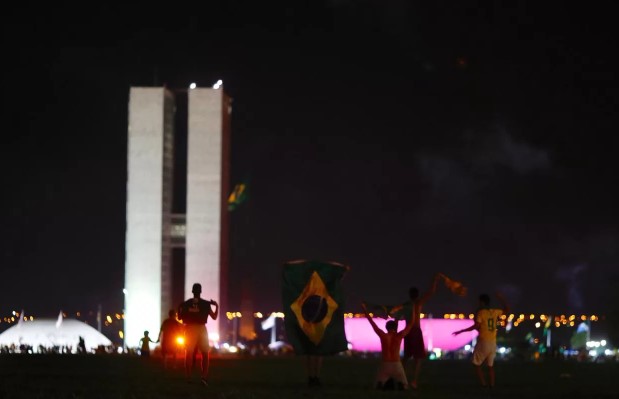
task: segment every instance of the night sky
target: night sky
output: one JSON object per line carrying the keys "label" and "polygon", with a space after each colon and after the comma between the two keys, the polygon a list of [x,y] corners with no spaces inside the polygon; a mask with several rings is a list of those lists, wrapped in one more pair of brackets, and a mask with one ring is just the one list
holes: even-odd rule
{"label": "night sky", "polygon": [[91,309],[122,310],[124,274],[128,94],[130,86],[163,86],[184,90],[191,81],[208,88],[219,78],[232,99],[232,185],[249,178],[249,200],[231,214],[231,304],[237,311],[242,286],[250,291],[257,311],[281,310],[280,277],[282,261],[303,258],[335,260],[352,266],[344,282],[350,311],[360,310],[359,301],[395,303],[405,299],[409,285],[428,286],[433,274],[440,271],[469,285],[469,298],[454,297],[444,287],[426,307],[429,312],[472,311],[477,294],[502,289],[516,312],[606,312],[613,279],[619,276],[618,108],[619,96],[617,51],[619,31],[610,3],[557,3],[475,1],[439,2],[326,0],[311,2],[313,6],[233,1],[196,8],[174,3],[142,6],[89,3],[87,8],[11,5],[3,14],[3,85],[1,175],[0,314],[22,309],[28,314],[53,317],[60,309],[71,311]]}

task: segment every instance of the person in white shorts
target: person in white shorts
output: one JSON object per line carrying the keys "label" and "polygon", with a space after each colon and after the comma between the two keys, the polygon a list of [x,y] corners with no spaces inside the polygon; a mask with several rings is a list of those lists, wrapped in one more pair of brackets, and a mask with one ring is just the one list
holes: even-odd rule
{"label": "person in white shorts", "polygon": [[373,329],[379,337],[381,344],[382,360],[376,380],[376,389],[384,389],[389,388],[385,385],[390,378],[398,385],[394,388],[401,389],[408,389],[408,382],[400,357],[400,349],[403,338],[410,332],[413,326],[414,307],[411,313],[411,319],[406,328],[398,332],[397,329],[398,323],[394,320],[389,320],[386,324],[386,332],[380,329],[369,315],[366,304],[362,302],[362,306],[366,317],[370,323]]}
{"label": "person in white shorts", "polygon": [[[206,324],[209,316],[215,321],[218,316],[219,304],[214,300],[206,301],[200,297],[202,288],[200,284],[196,283],[192,288],[193,298],[186,301],[181,304],[178,309],[178,315],[184,326],[185,330],[185,370],[188,380],[195,365],[195,356],[198,350],[202,353],[201,370],[201,381],[203,385],[208,386],[208,375],[210,355],[210,349]],[[211,305],[215,306],[215,311],[212,310]]]}
{"label": "person in white shorts", "polygon": [[490,297],[485,294],[479,296],[480,307],[476,315],[474,324],[467,328],[454,332],[453,335],[457,335],[463,332],[477,329],[479,333],[473,354],[473,358],[472,362],[476,368],[476,372],[482,387],[487,387],[486,381],[481,367],[485,362],[488,368],[489,380],[489,385],[492,389],[495,384],[494,360],[496,355],[496,339],[498,318],[502,315],[509,312],[509,308],[501,294],[497,293],[497,297],[501,303],[503,309],[494,309],[489,307],[490,301]]}

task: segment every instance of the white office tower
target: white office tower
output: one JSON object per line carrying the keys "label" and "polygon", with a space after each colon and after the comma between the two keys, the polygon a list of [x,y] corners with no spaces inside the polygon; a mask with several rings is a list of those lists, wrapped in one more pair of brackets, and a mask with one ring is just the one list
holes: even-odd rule
{"label": "white office tower", "polygon": [[[202,296],[206,299],[212,299],[218,301],[221,307],[227,293],[228,236],[227,197],[229,193],[229,129],[230,101],[222,89],[210,88],[197,88],[189,91],[187,187],[185,292],[187,297],[191,297],[191,288],[194,283],[202,283]],[[219,319],[215,321],[209,320],[207,327],[211,340],[219,340]]]}
{"label": "white office tower", "polygon": [[162,321],[171,305],[171,282],[170,217],[172,201],[174,105],[174,95],[164,88],[130,88],[128,139],[127,217],[126,236],[125,297],[125,345],[131,347],[137,346],[146,329],[156,336]]}
{"label": "white office tower", "polygon": [[[188,134],[186,215],[172,214],[175,108],[175,94],[164,88],[131,88],[129,107],[126,251],[125,286],[125,346],[137,347],[145,329],[155,337],[170,308],[175,309],[181,301],[192,296],[191,288],[194,283],[201,283],[203,298],[217,300],[221,308],[226,309],[228,249],[228,233],[227,196],[229,192],[230,100],[219,86],[215,88],[189,90],[187,124]],[[185,247],[184,265],[172,265],[171,246]],[[215,341],[219,339],[219,321],[209,320],[208,327],[210,338]],[[184,273],[173,273],[173,268],[184,267]],[[185,281],[172,281],[174,276],[183,276]],[[172,300],[173,290],[179,297]],[[187,92],[176,93],[177,97]]]}

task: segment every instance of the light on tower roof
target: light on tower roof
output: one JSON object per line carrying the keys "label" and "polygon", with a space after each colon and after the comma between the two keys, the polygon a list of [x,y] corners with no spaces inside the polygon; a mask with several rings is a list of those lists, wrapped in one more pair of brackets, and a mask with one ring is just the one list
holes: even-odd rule
{"label": "light on tower roof", "polygon": [[190,89],[195,89],[197,86],[195,82],[192,82],[189,86]]}
{"label": "light on tower roof", "polygon": [[213,86],[214,89],[219,89],[223,84],[223,82],[220,78]]}

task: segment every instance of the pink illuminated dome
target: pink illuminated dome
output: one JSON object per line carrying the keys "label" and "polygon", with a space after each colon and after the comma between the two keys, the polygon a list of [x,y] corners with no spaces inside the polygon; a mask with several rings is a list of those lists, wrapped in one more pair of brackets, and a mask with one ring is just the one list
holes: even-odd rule
{"label": "pink illuminated dome", "polygon": [[[452,332],[466,328],[473,324],[473,320],[463,319],[422,319],[420,322],[425,344],[428,351],[435,349],[439,349],[443,351],[451,351],[460,349],[471,342],[477,335],[476,331],[465,332],[456,336],[452,336]],[[380,342],[376,334],[369,323],[364,317],[358,318],[345,318],[345,329],[348,342],[352,345],[352,350],[359,351],[376,352],[380,352]],[[385,326],[386,320],[379,318],[373,318],[379,328],[385,330]],[[398,325],[398,330],[404,329],[405,321],[400,321]]]}

